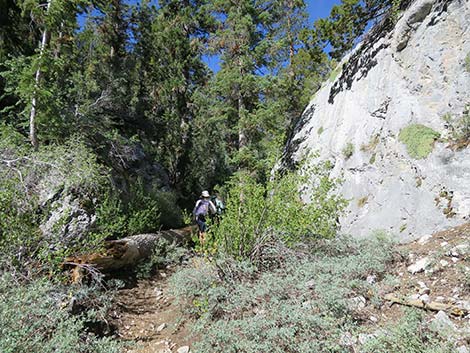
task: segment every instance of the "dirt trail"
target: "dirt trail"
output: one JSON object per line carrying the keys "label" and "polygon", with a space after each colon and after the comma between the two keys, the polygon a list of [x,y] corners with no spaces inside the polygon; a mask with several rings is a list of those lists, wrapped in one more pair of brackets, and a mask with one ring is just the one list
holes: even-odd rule
{"label": "dirt trail", "polygon": [[171,269],[166,272],[162,272],[147,280],[139,280],[132,287],[119,290],[115,302],[113,325],[117,327],[117,334],[124,340],[133,342],[123,352],[130,353],[172,353],[184,346],[191,346],[188,327],[186,322],[182,320],[182,315],[179,306],[175,304],[174,299],[168,292],[168,279]]}

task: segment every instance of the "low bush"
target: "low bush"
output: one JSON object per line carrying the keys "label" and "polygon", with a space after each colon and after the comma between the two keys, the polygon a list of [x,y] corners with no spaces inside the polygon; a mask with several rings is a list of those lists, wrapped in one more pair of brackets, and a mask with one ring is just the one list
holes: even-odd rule
{"label": "low bush", "polygon": [[425,158],[432,152],[435,141],[440,137],[439,133],[428,127],[420,124],[412,124],[402,129],[399,134],[399,140],[406,145],[407,151],[410,157],[417,159],[421,159]]}
{"label": "low bush", "polygon": [[344,148],[343,147],[342,153],[345,158],[345,159],[349,159],[354,153],[355,149],[353,144],[349,142],[349,144],[348,142]]}
{"label": "low bush", "polygon": [[419,312],[415,310],[408,310],[403,318],[396,324],[389,325],[376,337],[367,341],[363,348],[363,353],[387,353],[391,352],[396,353],[450,353],[455,351],[451,343],[445,339],[443,335],[432,331],[423,321],[423,315]]}
{"label": "low bush", "polygon": [[[351,298],[362,296],[375,303],[379,300],[375,293],[376,289],[366,281],[367,275],[376,275],[380,280],[394,259],[393,244],[381,235],[371,240],[358,241],[348,238],[316,240],[304,245],[300,245],[286,253],[279,267],[263,271],[248,261],[238,261],[228,258],[220,258],[213,262],[202,261],[191,267],[180,270],[171,279],[171,287],[185,310],[198,319],[194,328],[195,333],[203,332],[194,348],[195,352],[289,352],[303,353],[308,352],[350,352],[350,347],[340,345],[341,337],[347,332],[357,333],[362,320],[361,315],[354,306]],[[277,252],[282,255],[284,248]]]}
{"label": "low bush", "polygon": [[4,353],[29,352],[54,353],[117,353],[121,351],[120,345],[108,338],[99,338],[85,329],[86,323],[94,320],[94,315],[91,310],[85,315],[72,316],[70,312],[68,291],[62,289],[45,280],[40,280],[25,284],[19,284],[15,282],[13,277],[4,273],[0,278],[0,351]]}

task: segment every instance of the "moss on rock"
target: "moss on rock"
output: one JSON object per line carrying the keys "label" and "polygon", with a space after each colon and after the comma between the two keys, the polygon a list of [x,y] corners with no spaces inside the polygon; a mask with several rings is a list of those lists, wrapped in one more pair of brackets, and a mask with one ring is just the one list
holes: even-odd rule
{"label": "moss on rock", "polygon": [[436,140],[440,137],[439,133],[428,127],[420,124],[412,124],[402,129],[399,134],[399,140],[406,145],[408,154],[413,158],[417,159],[421,159],[425,158],[432,152],[435,140]]}

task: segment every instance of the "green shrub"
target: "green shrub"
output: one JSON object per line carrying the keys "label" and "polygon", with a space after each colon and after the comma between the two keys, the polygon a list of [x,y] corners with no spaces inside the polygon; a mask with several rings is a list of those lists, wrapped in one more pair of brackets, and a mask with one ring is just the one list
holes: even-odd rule
{"label": "green shrub", "polygon": [[317,131],[317,134],[320,136],[324,131],[324,129],[322,125]]}
{"label": "green shrub", "polygon": [[354,154],[355,148],[353,144],[349,142],[349,144],[348,142],[344,148],[343,147],[342,153],[345,158],[348,159]]}
{"label": "green shrub", "polygon": [[120,352],[121,348],[119,344],[107,338],[99,338],[85,330],[85,322],[91,320],[92,316],[71,316],[67,306],[69,298],[66,291],[61,290],[45,280],[41,280],[19,286],[9,274],[3,274],[0,278],[0,351],[4,353],[29,352],[54,353],[107,353]]}
{"label": "green shrub", "polygon": [[170,280],[171,288],[186,312],[198,319],[194,328],[194,333],[203,332],[194,348],[195,352],[237,352],[241,353],[270,352],[320,352],[349,352],[349,347],[339,346],[340,337],[346,332],[357,332],[359,328],[358,314],[349,304],[351,298],[360,295],[368,297],[377,290],[365,280],[370,275],[383,276],[394,259],[393,244],[382,236],[360,241],[344,237],[328,240],[315,240],[292,249],[278,248],[277,256],[283,258],[281,267],[262,272],[249,261],[235,261],[229,258],[220,258],[213,263],[199,262],[191,267],[180,270]]}
{"label": "green shrub", "polygon": [[165,267],[172,264],[176,264],[180,263],[183,258],[188,254],[188,250],[180,246],[177,246],[175,242],[171,242],[165,239],[161,238],[157,242],[153,251],[151,255],[148,259],[143,260],[137,267],[136,273],[138,278],[150,278],[156,269]]}
{"label": "green shrub", "polygon": [[425,158],[431,153],[433,149],[434,143],[440,136],[440,134],[430,128],[420,124],[412,124],[402,129],[399,134],[399,140],[406,145],[407,151],[412,158],[419,159]]}
{"label": "green shrub", "polygon": [[177,205],[177,198],[174,192],[166,191],[160,191],[155,193],[155,197],[158,207],[160,214],[160,223],[163,228],[178,228],[184,225],[183,216],[181,208]]}
{"label": "green shrub", "polygon": [[[304,172],[303,176],[293,173],[287,173],[281,177],[277,176],[266,185],[260,184],[248,175],[240,173],[232,178],[226,204],[227,211],[218,225],[213,225],[211,233],[213,246],[218,247],[221,251],[240,258],[246,258],[254,255],[260,247],[274,239],[281,239],[284,243],[293,244],[305,236],[320,237],[331,237],[335,235],[337,224],[337,218],[346,205],[346,201],[333,193],[340,180],[329,179],[327,167],[323,165]],[[309,191],[311,202],[306,204],[302,201],[299,191],[303,185],[312,185]]]}
{"label": "green shrub", "polygon": [[467,72],[470,73],[470,53],[468,53],[465,59],[465,61],[464,65]]}
{"label": "green shrub", "polygon": [[450,353],[455,351],[452,345],[443,335],[431,332],[423,321],[423,315],[416,310],[407,310],[405,317],[401,319],[399,323],[388,325],[383,332],[377,337],[366,342],[363,348],[365,353],[387,353],[391,352],[398,353]]}
{"label": "green shrub", "polygon": [[127,230],[130,235],[142,233],[154,232],[158,230],[160,225],[159,219],[160,215],[159,210],[159,206],[154,193],[146,191],[141,180],[137,180],[131,187],[130,194],[130,199],[127,205],[128,223]]}

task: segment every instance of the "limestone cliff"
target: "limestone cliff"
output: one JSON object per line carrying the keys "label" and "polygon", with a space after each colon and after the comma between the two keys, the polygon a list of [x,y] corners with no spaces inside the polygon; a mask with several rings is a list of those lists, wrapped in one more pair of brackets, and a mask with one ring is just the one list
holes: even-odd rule
{"label": "limestone cliff", "polygon": [[318,151],[322,160],[329,160],[333,163],[332,176],[343,176],[344,182],[340,192],[351,202],[341,221],[342,231],[357,236],[366,236],[376,229],[383,229],[397,235],[402,242],[470,220],[470,151],[469,140],[470,118],[468,110],[470,103],[470,0],[416,0],[400,16],[394,28],[379,24],[367,34],[354,51],[344,59],[307,107],[285,151],[284,164],[290,164],[302,160],[311,151]]}

